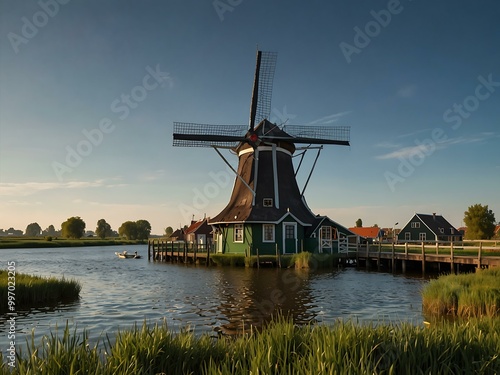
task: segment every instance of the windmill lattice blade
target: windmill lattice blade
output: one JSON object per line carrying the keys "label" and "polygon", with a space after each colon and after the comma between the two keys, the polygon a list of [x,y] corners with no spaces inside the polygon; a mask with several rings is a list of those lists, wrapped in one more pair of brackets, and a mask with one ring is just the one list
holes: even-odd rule
{"label": "windmill lattice blade", "polygon": [[285,125],[282,130],[293,137],[289,140],[295,143],[322,144],[328,144],[349,145],[350,137],[350,126],[316,126],[294,125]]}
{"label": "windmill lattice blade", "polygon": [[237,143],[245,139],[245,135],[248,129],[246,125],[217,125],[188,123],[174,122],[173,141],[173,146],[188,147],[210,147],[214,146],[225,147],[233,147],[237,145]]}
{"label": "windmill lattice blade", "polygon": [[258,98],[255,119],[255,124],[259,124],[263,120],[269,118],[271,110],[272,88],[277,57],[277,53],[262,51],[261,58],[259,76],[259,81]]}

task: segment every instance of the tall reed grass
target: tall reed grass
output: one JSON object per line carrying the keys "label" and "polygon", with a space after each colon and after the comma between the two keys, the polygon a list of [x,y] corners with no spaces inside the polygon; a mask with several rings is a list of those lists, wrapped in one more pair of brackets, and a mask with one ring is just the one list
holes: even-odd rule
{"label": "tall reed grass", "polygon": [[[20,273],[15,273],[15,309],[18,310],[33,307],[52,305],[62,302],[66,302],[73,301],[79,298],[79,294],[81,290],[81,285],[78,281],[65,279],[64,277],[60,279],[53,277],[48,278]],[[8,279],[9,273],[4,270],[0,270],[0,301],[3,301],[0,305],[0,313],[6,312],[8,307],[8,303],[3,303],[8,300],[8,286],[13,285],[12,277],[9,281],[12,283],[8,285]]]}
{"label": "tall reed grass", "polygon": [[447,315],[463,317],[467,318],[472,317],[493,317],[500,316],[500,269],[491,269],[487,270],[479,270],[475,273],[454,275],[450,274],[431,281],[422,291],[423,309],[425,314],[436,315],[440,316]]}
{"label": "tall reed grass", "polygon": [[[317,325],[297,326],[291,320],[280,318],[261,331],[252,331],[239,337],[218,339],[205,335],[198,337],[191,332],[171,333],[165,324],[149,327],[145,325],[118,333],[115,341],[105,340],[96,346],[90,346],[86,334],[78,335],[66,328],[61,336],[50,335],[37,347],[31,339],[27,352],[18,354],[17,366],[12,373],[25,375],[92,374],[229,374],[448,374],[500,374],[500,320],[471,321],[467,323],[439,324],[426,328],[409,324],[361,326],[351,322],[338,322],[332,326]],[[0,373],[9,373],[0,354]]]}

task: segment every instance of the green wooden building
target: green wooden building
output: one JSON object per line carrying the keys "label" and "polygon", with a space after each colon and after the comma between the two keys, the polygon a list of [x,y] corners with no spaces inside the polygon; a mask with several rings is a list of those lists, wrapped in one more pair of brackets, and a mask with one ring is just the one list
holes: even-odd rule
{"label": "green wooden building", "polygon": [[398,242],[411,242],[442,241],[454,242],[457,241],[462,241],[462,234],[442,216],[435,213],[431,214],[423,214],[415,213],[413,217],[405,224],[398,235]]}

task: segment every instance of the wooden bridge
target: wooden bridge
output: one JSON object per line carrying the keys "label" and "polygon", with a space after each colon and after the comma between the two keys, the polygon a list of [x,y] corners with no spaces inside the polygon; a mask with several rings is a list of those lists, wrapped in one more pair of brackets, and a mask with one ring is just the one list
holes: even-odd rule
{"label": "wooden bridge", "polygon": [[[394,271],[399,270],[405,273],[408,268],[415,269],[420,269],[424,274],[428,271],[447,272],[456,273],[462,271],[472,270],[476,268],[487,268],[500,267],[500,248],[495,241],[491,241],[471,242],[465,241],[457,244],[440,242],[430,243],[381,244],[373,245],[364,245],[364,248],[356,247],[355,253],[357,266],[373,267],[389,269]],[[349,253],[346,257],[351,258]],[[483,246],[490,244],[494,246]],[[478,246],[474,246],[477,242]]]}
{"label": "wooden bridge", "polygon": [[[344,251],[333,255],[338,259],[338,264],[353,265],[354,263],[357,267],[376,268],[380,270],[402,271],[417,270],[423,273],[430,272],[450,272],[454,273],[473,270],[477,268],[485,268],[500,267],[500,241],[480,241],[473,242],[466,241],[458,243],[452,243],[436,242],[432,243],[376,244],[350,244]],[[148,257],[150,261],[210,264],[212,263],[210,256],[215,252],[213,246],[193,243],[175,242],[158,238],[148,240]],[[277,255],[277,259],[286,255]],[[276,265],[282,263],[277,260]]]}

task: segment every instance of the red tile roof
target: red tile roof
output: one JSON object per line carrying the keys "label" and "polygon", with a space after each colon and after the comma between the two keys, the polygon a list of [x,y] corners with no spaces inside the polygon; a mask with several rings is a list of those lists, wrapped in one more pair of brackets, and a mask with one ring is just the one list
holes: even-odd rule
{"label": "red tile roof", "polygon": [[356,234],[366,238],[378,238],[381,230],[379,227],[352,227],[348,229]]}

